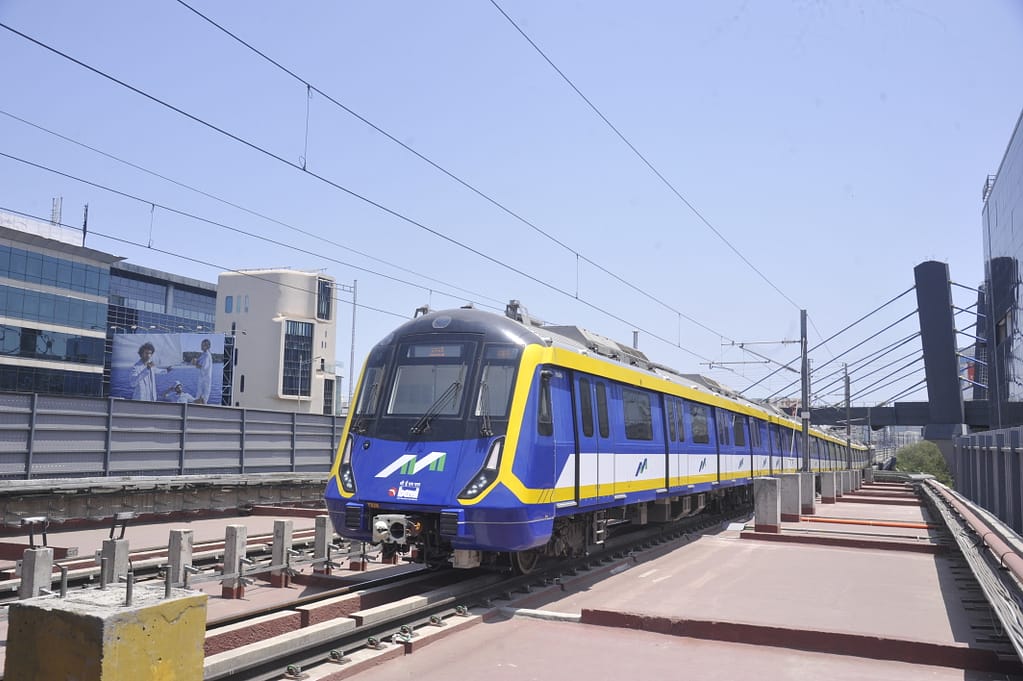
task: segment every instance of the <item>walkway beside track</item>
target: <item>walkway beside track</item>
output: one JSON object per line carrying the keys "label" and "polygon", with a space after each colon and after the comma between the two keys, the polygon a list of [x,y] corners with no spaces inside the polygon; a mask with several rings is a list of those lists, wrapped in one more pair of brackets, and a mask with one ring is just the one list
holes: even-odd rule
{"label": "walkway beside track", "polygon": [[[690,542],[668,544],[636,558],[609,564],[558,585],[522,597],[490,613],[481,624],[357,675],[358,681],[447,681],[456,667],[460,676],[492,679],[562,678],[599,679],[686,677],[708,679],[763,678],[792,680],[817,679],[1005,679],[1023,675],[1023,667],[1009,643],[999,639],[989,609],[954,547],[921,504],[906,505],[904,485],[875,484],[845,495],[837,504],[817,505],[817,516],[783,524],[781,535],[762,536],[752,531],[753,523],[735,524]],[[310,673],[309,681],[343,677]]]}

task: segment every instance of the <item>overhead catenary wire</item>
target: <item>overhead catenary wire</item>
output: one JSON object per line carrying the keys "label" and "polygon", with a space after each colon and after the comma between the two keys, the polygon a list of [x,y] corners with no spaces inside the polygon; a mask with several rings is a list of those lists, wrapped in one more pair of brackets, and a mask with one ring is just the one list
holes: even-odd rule
{"label": "overhead catenary wire", "polygon": [[[0,109],[0,113],[19,122],[132,168],[200,195],[300,234],[314,238],[357,255],[417,277],[453,288],[482,300],[488,300],[496,304],[493,309],[499,309],[496,305],[503,306],[504,302],[477,292],[472,291],[404,267],[353,248],[316,233],[306,230],[183,182],[152,170],[52,130]],[[372,270],[357,268],[381,276],[386,276]]]}
{"label": "overhead catenary wire", "polygon": [[[372,273],[371,271],[334,258],[302,249],[259,235],[254,234],[192,213],[154,202],[108,186],[82,178],[0,151],[0,156],[76,181],[149,205],[153,205],[169,212],[258,239],[344,265]],[[700,359],[707,360],[704,357],[655,333],[633,324],[627,320],[584,299],[578,298],[579,302],[611,318],[634,327],[653,338],[686,352]],[[421,288],[426,287],[387,276],[387,278]],[[548,288],[558,292],[565,293],[560,289],[549,284],[543,284]],[[440,292],[455,298],[451,294]]]}
{"label": "overhead catenary wire", "polygon": [[574,300],[610,318],[632,327],[655,339],[704,361],[710,361],[706,357],[603,308],[594,303],[579,297],[538,277],[525,272],[439,231],[396,210],[386,206],[326,177],[301,167],[279,155],[165,101],[14,28],[0,21],[0,27],[42,48],[87,70],[228,138],[248,148],[347,194],[376,208],[387,214],[427,232],[535,283]]}
{"label": "overhead catenary wire", "polygon": [[786,294],[729,241],[639,150],[602,112],[551,59],[495,0],[490,0],[494,7],[583,101],[672,193],[741,260],[773,289],[796,309],[802,308]]}
{"label": "overhead catenary wire", "polygon": [[[297,73],[207,15],[199,11],[183,0],[175,0],[180,4],[208,23],[306,87],[309,93],[315,92],[342,110],[468,190],[516,220],[575,256],[578,270],[578,261],[583,261],[611,277],[615,280],[697,326],[713,334],[727,338],[727,336],[717,331],[607,268],[584,254],[463,178],[457,175],[395,136]],[[306,140],[308,136],[308,108],[306,118]],[[302,169],[306,169],[304,155]],[[575,294],[578,298],[578,281]]]}
{"label": "overhead catenary wire", "polygon": [[[251,238],[259,240],[297,252],[319,258],[344,266],[381,277],[394,282],[421,289],[439,293],[455,299],[460,299],[461,297],[451,293],[430,288],[420,284],[370,270],[361,266],[261,235],[161,203],[154,201],[96,182],[80,177],[0,151],[0,156],[73,180],[152,207],[190,219]],[[151,241],[147,244],[141,244],[142,248],[152,249]],[[91,234],[99,234],[94,230],[90,230]]]}
{"label": "overhead catenary wire", "polygon": [[[278,287],[289,289],[316,296],[318,290],[287,283],[261,276],[250,270],[238,269],[225,265],[202,259],[106,233],[93,229],[90,233],[102,238],[112,241],[149,250],[211,268],[224,272],[236,273],[252,279],[266,282]],[[350,300],[334,295],[331,299],[337,303],[350,304],[354,303],[356,307],[400,318],[407,319],[409,315],[386,310]],[[50,222],[50,218],[31,214],[0,206],[0,211],[5,211],[40,221]],[[78,229],[74,226],[58,222],[56,225],[70,229]],[[338,291],[337,286],[333,290]]]}

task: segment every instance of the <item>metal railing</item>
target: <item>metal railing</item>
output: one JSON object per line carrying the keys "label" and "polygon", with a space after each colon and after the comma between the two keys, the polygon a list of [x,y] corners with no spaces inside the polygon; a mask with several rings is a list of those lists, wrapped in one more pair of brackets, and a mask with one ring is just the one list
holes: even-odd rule
{"label": "metal railing", "polygon": [[982,432],[957,438],[953,441],[953,454],[950,469],[955,482],[956,492],[988,511],[1017,533],[1023,533],[1023,478],[1021,474],[1021,462],[1023,458],[1023,426],[1013,428]]}

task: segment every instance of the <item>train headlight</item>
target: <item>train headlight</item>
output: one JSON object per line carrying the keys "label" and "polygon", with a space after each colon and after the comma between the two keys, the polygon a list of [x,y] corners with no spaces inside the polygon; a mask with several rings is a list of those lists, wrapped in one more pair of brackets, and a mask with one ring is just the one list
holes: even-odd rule
{"label": "train headlight", "polygon": [[503,447],[503,437],[496,439],[492,442],[484,465],[473,477],[469,484],[459,493],[458,498],[463,499],[472,499],[478,496],[493,483],[497,476]]}
{"label": "train headlight", "polygon": [[339,479],[341,487],[345,492],[354,494],[356,490],[354,475],[351,464],[351,455],[353,443],[352,437],[348,436],[342,451],[341,460],[339,467]]}

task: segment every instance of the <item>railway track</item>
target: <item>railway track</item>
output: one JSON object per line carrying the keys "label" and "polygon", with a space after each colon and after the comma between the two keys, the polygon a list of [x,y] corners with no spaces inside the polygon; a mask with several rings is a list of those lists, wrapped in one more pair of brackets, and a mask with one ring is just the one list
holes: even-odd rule
{"label": "railway track", "polygon": [[[570,583],[595,578],[669,550],[675,550],[701,534],[735,518],[748,518],[752,509],[744,508],[728,513],[689,518],[671,526],[645,527],[607,540],[603,546],[584,557],[541,565],[529,575],[511,575],[482,571],[416,571],[389,582],[364,582],[264,610],[252,617],[237,619],[229,625],[235,632],[249,621],[265,625],[269,618],[294,619],[296,610],[309,624],[263,639],[225,650],[210,645],[224,628],[212,627],[207,633],[206,681],[276,681],[282,679],[318,679],[381,657],[404,655],[429,638],[446,635],[479,621],[487,613],[493,612],[497,600],[510,605],[544,588],[564,589]],[[346,612],[340,603],[347,600],[359,610]],[[320,620],[313,613],[322,609],[324,614],[340,613]]]}

